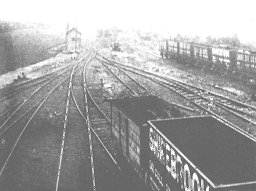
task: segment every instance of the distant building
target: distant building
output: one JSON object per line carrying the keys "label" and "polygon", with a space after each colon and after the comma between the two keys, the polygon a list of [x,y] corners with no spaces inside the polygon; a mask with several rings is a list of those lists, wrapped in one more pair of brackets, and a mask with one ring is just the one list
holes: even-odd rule
{"label": "distant building", "polygon": [[80,52],[81,46],[81,32],[79,32],[76,28],[72,28],[69,30],[67,30],[66,35],[66,51],[70,53],[76,53]]}

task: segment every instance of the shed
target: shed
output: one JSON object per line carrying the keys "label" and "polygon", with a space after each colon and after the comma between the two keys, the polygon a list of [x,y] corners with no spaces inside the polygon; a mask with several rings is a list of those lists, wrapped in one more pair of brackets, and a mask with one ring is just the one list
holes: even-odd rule
{"label": "shed", "polygon": [[66,51],[70,53],[75,53],[80,51],[81,45],[81,32],[79,32],[76,28],[72,28],[66,32]]}

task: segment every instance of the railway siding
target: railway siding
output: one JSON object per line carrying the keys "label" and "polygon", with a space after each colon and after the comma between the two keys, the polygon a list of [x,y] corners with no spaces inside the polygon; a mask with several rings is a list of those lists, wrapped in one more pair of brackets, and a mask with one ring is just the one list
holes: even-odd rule
{"label": "railway siding", "polygon": [[[139,68],[134,67],[125,65],[98,55],[99,59],[104,60],[113,66],[120,67],[129,72],[146,78],[150,78],[154,82],[166,87],[175,93],[194,104],[196,106],[203,111],[203,114],[212,114],[220,119],[224,122],[229,124],[246,133],[250,134],[251,137],[256,136],[256,131],[254,123],[256,123],[256,119],[249,118],[244,115],[238,114],[240,108],[236,108],[236,111],[232,111],[228,108],[224,108],[219,106],[219,104],[215,101],[221,99],[229,102],[229,104],[233,103],[234,107],[238,107],[238,106],[252,110],[255,108],[242,103],[238,101],[232,100],[226,97],[216,95],[212,92],[187,84],[183,82],[172,79],[165,77],[163,77],[157,74],[145,71]],[[208,99],[211,92],[211,96],[214,96],[213,99]],[[250,113],[247,114],[250,115]]]}

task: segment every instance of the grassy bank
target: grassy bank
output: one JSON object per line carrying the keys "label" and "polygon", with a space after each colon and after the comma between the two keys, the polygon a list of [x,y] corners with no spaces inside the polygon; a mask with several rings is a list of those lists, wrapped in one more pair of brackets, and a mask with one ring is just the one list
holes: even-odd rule
{"label": "grassy bank", "polygon": [[[11,27],[4,30],[0,31],[0,75],[7,72],[12,71],[18,68],[33,64],[53,56],[48,50],[53,45],[63,42],[63,36],[52,35],[47,32],[47,28],[43,26],[31,26],[33,27],[22,26],[18,28],[13,28],[13,24],[11,29]],[[1,22],[0,27],[1,29]]]}

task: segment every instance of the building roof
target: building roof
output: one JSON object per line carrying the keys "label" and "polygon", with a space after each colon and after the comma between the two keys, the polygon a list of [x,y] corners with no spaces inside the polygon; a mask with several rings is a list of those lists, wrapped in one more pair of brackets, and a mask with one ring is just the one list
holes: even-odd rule
{"label": "building roof", "polygon": [[78,31],[77,28],[72,27],[74,28],[72,28],[65,33],[68,34],[72,32],[75,32],[79,34],[80,36],[81,34],[82,33]]}
{"label": "building roof", "polygon": [[118,99],[111,100],[111,103],[112,101],[114,107],[115,107],[119,110],[135,123],[140,126],[147,122],[148,120],[164,118],[177,117],[181,115],[180,111],[171,105],[167,102],[161,99],[156,96],[140,96],[142,97],[137,97]]}
{"label": "building roof", "polygon": [[160,120],[148,122],[156,128],[173,144],[202,172],[217,186],[239,183],[251,182],[250,184],[256,188],[256,141],[244,134],[221,122],[215,118],[210,116],[205,117],[194,117],[170,120]]}

